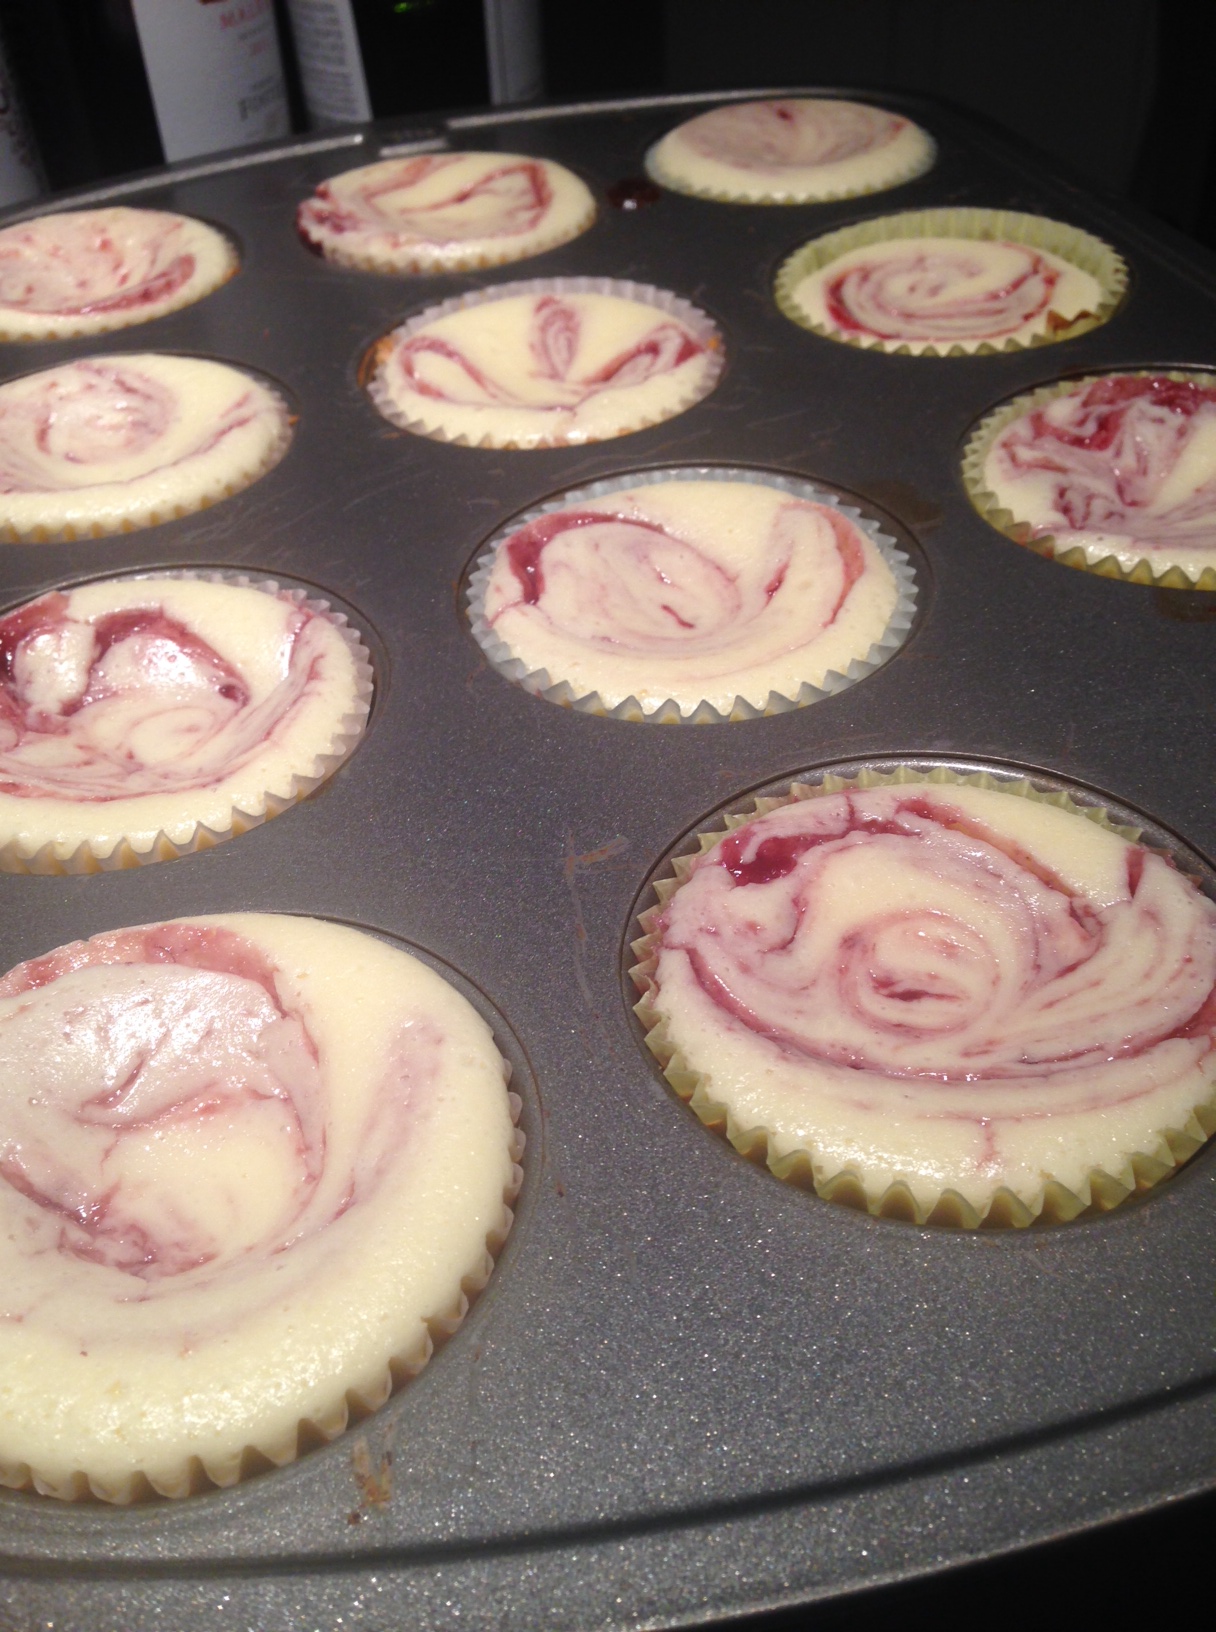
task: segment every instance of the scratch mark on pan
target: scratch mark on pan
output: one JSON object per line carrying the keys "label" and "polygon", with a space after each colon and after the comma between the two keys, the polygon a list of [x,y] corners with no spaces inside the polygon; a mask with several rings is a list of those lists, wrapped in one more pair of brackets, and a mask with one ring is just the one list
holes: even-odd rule
{"label": "scratch mark on pan", "polygon": [[584,852],[575,852],[572,834],[567,834],[566,851],[563,861],[563,880],[570,895],[574,921],[574,938],[575,946],[574,973],[588,1010],[610,1053],[615,1056],[616,1052],[611,1036],[604,1024],[587,975],[585,964],[588,937],[578,887],[580,875],[605,862],[610,861],[628,851],[628,840],[619,834],[597,848]]}

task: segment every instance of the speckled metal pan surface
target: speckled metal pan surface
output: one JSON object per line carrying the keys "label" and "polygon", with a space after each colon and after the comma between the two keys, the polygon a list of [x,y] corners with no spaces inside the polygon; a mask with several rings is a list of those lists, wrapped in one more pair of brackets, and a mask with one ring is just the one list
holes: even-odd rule
{"label": "speckled metal pan surface", "polygon": [[[892,96],[939,144],[933,169],[889,193],[808,206],[731,206],[668,193],[634,210],[608,202],[664,129],[722,97],[553,109],[358,132],[163,173],[89,196],[177,209],[217,223],[240,244],[241,272],[203,302],[100,340],[4,346],[3,378],[90,352],[161,349],[214,356],[277,381],[299,419],[287,456],[255,485],[207,511],[121,538],[0,549],[0,605],[79,579],[165,567],[235,570],[299,584],[340,607],[366,636],[379,676],[371,728],[351,759],[309,800],[217,849],[137,871],[68,878],[0,876],[0,969],[75,937],[180,914],[254,909],[327,915],[397,938],[454,971],[514,1059],[529,1147],[518,1221],[487,1292],[429,1368],[358,1431],[233,1490],[119,1511],[0,1491],[0,1625],[68,1629],[496,1628],[506,1632],[666,1626],[816,1599],[1058,1535],[1212,1485],[1216,1466],[1216,1152],[1208,1150],[1143,1201],[1071,1226],[985,1233],[922,1229],[858,1215],[781,1184],[700,1127],[642,1049],[623,969],[649,877],[681,837],[753,790],[833,764],[919,757],[1065,779],[1216,857],[1216,596],[1111,581],[1049,562],[995,532],[972,508],[958,470],[967,434],[996,404],[1062,375],[1149,366],[1216,368],[1216,274],[1198,250],[1056,180],[988,132],[937,106]],[[565,710],[508,683],[485,662],[464,621],[463,575],[487,537],[550,495],[636,469],[711,464],[764,467],[832,489],[877,521],[910,555],[921,588],[912,636],[884,668],[810,708],[726,725],[659,727]],[[400,432],[379,416],[358,379],[369,346],[413,311],[469,289],[522,276],[629,278],[671,290],[709,313],[725,337],[726,367],[714,393],[670,422],[598,445],[519,452],[457,447]],[[771,295],[777,267],[805,239],[877,213],[947,204],[1007,207],[1075,223],[1111,243],[1132,268],[1128,298],[1104,327],[1046,349],[951,360],[885,355],[832,344],[788,322]],[[399,278],[329,267],[295,237],[293,210],[323,177],[416,141],[532,153],[566,163],[593,187],[601,212],[590,232],[531,261],[476,274]]]}

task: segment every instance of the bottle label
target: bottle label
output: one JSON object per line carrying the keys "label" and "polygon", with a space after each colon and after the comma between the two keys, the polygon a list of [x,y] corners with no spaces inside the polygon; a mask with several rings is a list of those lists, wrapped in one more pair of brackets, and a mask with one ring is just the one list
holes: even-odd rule
{"label": "bottle label", "polygon": [[373,117],[351,0],[287,0],[309,122],[312,127],[366,121]]}
{"label": "bottle label", "polygon": [[165,157],[169,162],[289,134],[290,123],[272,0],[131,0]]}

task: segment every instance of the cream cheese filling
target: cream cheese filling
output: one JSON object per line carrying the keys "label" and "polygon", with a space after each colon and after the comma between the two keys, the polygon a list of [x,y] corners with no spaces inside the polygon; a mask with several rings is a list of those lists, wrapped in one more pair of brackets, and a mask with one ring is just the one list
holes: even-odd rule
{"label": "cream cheese filling", "polygon": [[1184,1130],[1216,1081],[1216,906],[1166,861],[1078,814],[1010,794],[971,787],[905,784],[798,800],[745,823],[695,862],[658,917],[658,959],[650,1000],[680,1058],[742,1130],[765,1129],[771,1157],[807,1151],[820,1178],[851,1171],[874,1202],[894,1183],[904,1183],[926,1212],[947,1189],[982,1213],[1003,1188],[1035,1209],[1052,1179],[1086,1199],[1093,1170],[1122,1177],[1136,1153],[1155,1154],[1165,1130]]}
{"label": "cream cheese filling", "polygon": [[744,482],[680,480],[627,489],[542,515],[499,545],[485,590],[484,619],[491,630],[528,669],[546,673],[551,683],[568,682],[577,696],[596,693],[610,709],[633,697],[648,711],[671,699],[690,712],[703,700],[727,715],[738,696],[761,708],[772,693],[795,698],[803,684],[819,687],[831,670],[843,674],[854,659],[864,659],[887,628],[899,596],[894,576],[871,538],[840,512],[773,487]]}
{"label": "cream cheese filling", "polygon": [[140,1473],[173,1495],[188,1487],[193,1458],[220,1484],[236,1478],[246,1446],[275,1461],[295,1454],[298,1424],[344,1418],[347,1395],[382,1398],[390,1365],[426,1356],[428,1322],[460,1305],[462,1279],[484,1279],[486,1244],[504,1225],[504,1192],[512,1188],[512,1129],[502,1063],[489,1029],[464,998],[418,960],[359,931],[310,919],[238,913],[116,931],[19,966],[0,985],[0,1478],[18,1483],[31,1468],[43,1488],[65,1492],[82,1472],[100,1494],[123,1497]]}
{"label": "cream cheese filling", "polygon": [[530,256],[572,238],[589,226],[595,212],[594,201],[584,182],[560,164],[516,154],[465,152],[418,155],[384,161],[345,172],[326,181],[299,208],[296,221],[303,239],[330,260],[388,270],[452,270],[460,267],[494,264]]}

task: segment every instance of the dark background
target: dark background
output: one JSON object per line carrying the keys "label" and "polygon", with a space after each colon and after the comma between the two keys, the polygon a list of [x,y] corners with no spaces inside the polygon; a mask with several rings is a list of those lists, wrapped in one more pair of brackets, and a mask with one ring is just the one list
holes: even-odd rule
{"label": "dark background", "polygon": [[[921,92],[964,107],[1038,149],[1047,164],[1090,187],[1145,209],[1203,244],[1216,249],[1216,6],[1167,0],[595,0],[543,0],[546,93],[550,101],[799,84]],[[814,1609],[765,1615],[729,1624],[759,1632],[794,1632],[794,1628],[880,1628],[935,1622],[998,1629],[1050,1621],[1087,1627],[1177,1616],[1188,1589],[1206,1594],[1206,1554],[1216,1530],[1216,1496],[1209,1495],[1069,1541]],[[108,85],[106,124],[117,140],[127,100]],[[73,100],[57,91],[64,141],[72,134]],[[1011,1341],[1016,1341],[1016,1311],[1010,1311]]]}
{"label": "dark background", "polygon": [[922,92],[964,107],[1012,131],[1093,188],[1132,200],[1207,245],[1216,246],[1216,7],[1198,0],[905,0],[615,0],[599,4],[543,0],[548,99],[775,85],[820,85]]}

